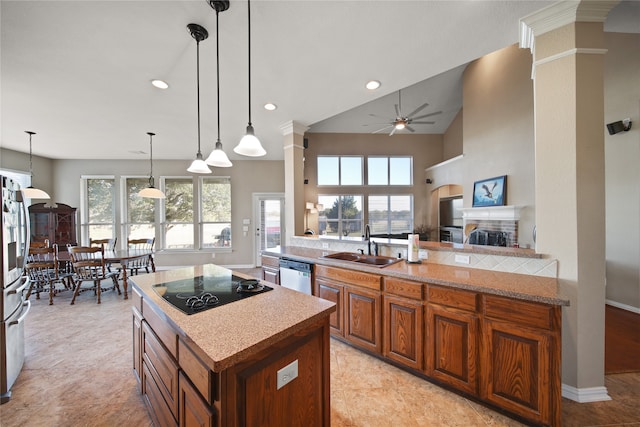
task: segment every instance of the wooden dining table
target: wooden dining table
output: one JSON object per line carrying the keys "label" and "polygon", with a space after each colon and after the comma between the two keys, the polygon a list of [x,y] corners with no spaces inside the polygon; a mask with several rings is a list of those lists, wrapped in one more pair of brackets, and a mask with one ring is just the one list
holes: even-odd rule
{"label": "wooden dining table", "polygon": [[[104,250],[104,259],[105,265],[114,264],[120,264],[122,268],[122,276],[124,295],[124,299],[128,299],[128,289],[127,268],[129,263],[135,260],[146,258],[149,258],[151,266],[152,272],[156,272],[153,256],[154,251],[150,250],[132,249],[119,249],[115,250]],[[67,251],[62,251],[58,253],[58,260],[62,262],[71,263],[71,257]]]}

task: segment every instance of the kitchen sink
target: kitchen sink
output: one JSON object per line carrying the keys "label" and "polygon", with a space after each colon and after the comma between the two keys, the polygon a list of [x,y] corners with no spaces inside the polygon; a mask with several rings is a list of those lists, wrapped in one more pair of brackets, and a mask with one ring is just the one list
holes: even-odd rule
{"label": "kitchen sink", "polygon": [[403,260],[401,258],[397,258],[382,256],[369,255],[365,255],[348,252],[339,252],[333,254],[322,256],[321,258],[353,262],[372,266],[382,268],[387,266],[398,262]]}

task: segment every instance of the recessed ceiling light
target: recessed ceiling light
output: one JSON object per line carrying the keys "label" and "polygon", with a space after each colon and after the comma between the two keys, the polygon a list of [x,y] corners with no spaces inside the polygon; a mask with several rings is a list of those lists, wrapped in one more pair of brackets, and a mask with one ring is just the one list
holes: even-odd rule
{"label": "recessed ceiling light", "polygon": [[160,89],[166,89],[170,86],[165,81],[157,79],[155,79],[151,81],[152,85]]}
{"label": "recessed ceiling light", "polygon": [[264,105],[264,108],[269,111],[273,111],[277,109],[277,106],[275,104],[271,103],[268,103]]}
{"label": "recessed ceiling light", "polygon": [[374,90],[378,89],[381,85],[382,84],[378,81],[376,80],[372,80],[368,82],[365,85],[368,90]]}

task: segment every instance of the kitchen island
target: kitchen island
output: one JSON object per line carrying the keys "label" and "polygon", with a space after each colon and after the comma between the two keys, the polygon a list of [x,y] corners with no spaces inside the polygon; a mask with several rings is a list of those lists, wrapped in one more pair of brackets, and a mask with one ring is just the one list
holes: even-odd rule
{"label": "kitchen island", "polygon": [[[515,417],[536,425],[559,426],[561,422],[561,343],[562,307],[569,305],[569,300],[561,295],[556,278],[493,271],[430,263],[411,264],[401,260],[383,267],[352,261],[329,258],[331,251],[292,246],[263,250],[263,270],[269,270],[283,257],[313,264],[313,294],[336,303],[337,308],[330,318],[331,335],[352,346],[399,367],[496,408],[507,411]],[[275,276],[262,273],[265,279]]]}
{"label": "kitchen island", "polygon": [[[213,265],[203,265],[132,277],[134,370],[145,402],[156,425],[186,426],[197,425],[221,426],[258,425],[288,426],[293,425],[328,426],[330,422],[329,390],[329,317],[335,309],[334,303],[276,286],[272,290],[190,315],[175,307],[162,296],[167,288],[159,285],[192,278],[231,275],[229,270]],[[238,273],[232,274],[241,278],[251,278]]]}

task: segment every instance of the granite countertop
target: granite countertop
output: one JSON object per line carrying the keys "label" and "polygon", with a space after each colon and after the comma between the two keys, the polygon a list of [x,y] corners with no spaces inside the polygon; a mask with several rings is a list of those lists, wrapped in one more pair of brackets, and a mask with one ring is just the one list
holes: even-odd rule
{"label": "granite countertop", "polygon": [[569,306],[569,299],[560,294],[558,281],[554,278],[535,276],[437,264],[424,261],[420,264],[410,264],[405,261],[399,262],[382,268],[372,267],[352,262],[327,259],[321,257],[335,252],[331,251],[290,246],[264,250],[263,254],[281,257],[288,257],[315,264],[340,267],[348,269],[425,282],[490,294],[529,301],[546,303],[554,305]]}
{"label": "granite countertop", "polygon": [[[153,285],[199,276],[204,272],[224,268],[209,264],[134,276],[129,278],[130,283],[142,293],[143,297],[164,312],[168,320],[181,336],[200,350],[198,354],[206,360],[213,371],[219,372],[234,365],[271,346],[284,338],[305,328],[330,315],[336,308],[334,303],[295,291],[270,284],[273,290],[191,315],[187,315],[166,301],[153,290]],[[245,278],[253,278],[234,271],[234,275]]]}

